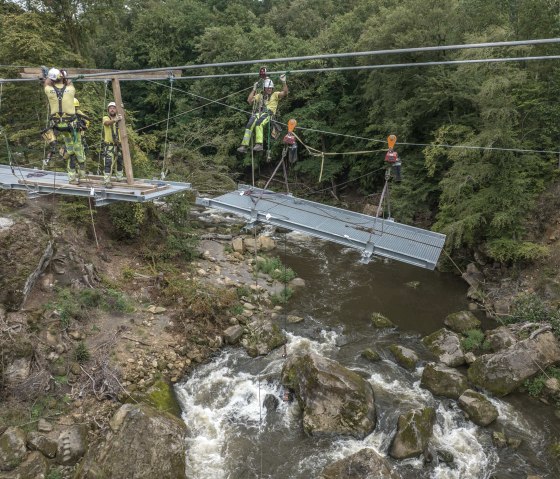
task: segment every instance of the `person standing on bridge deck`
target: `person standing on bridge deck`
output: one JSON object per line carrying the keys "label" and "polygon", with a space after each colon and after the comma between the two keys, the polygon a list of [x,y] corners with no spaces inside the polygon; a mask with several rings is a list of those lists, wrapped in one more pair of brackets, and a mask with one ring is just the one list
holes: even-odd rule
{"label": "person standing on bridge deck", "polygon": [[246,126],[245,133],[241,145],[237,150],[240,153],[245,153],[250,142],[253,130],[255,130],[255,144],[253,151],[263,151],[263,129],[270,121],[272,116],[276,113],[280,99],[285,98],[288,94],[288,88],[286,80],[286,74],[281,74],[280,79],[283,84],[282,90],[274,92],[274,85],[271,79],[267,77],[263,83],[263,93],[257,93],[260,81],[255,83],[254,86],[247,99],[248,103],[253,105],[253,112]]}
{"label": "person standing on bridge deck", "polygon": [[[79,184],[81,178],[85,178],[85,170],[82,165],[85,165],[85,156],[79,134],[75,107],[74,105],[75,89],[71,81],[56,68],[50,68],[44,81],[44,90],[49,102],[50,116],[49,130],[44,133],[44,137],[50,141],[51,149],[56,147],[57,143],[56,140],[63,139],[67,157],[68,184]],[[77,172],[75,163],[69,159],[74,158],[80,166]]]}
{"label": "person standing on bridge deck", "polygon": [[90,123],[89,118],[79,109],[80,105],[78,99],[74,96],[74,103],[76,114],[76,123],[79,134],[77,137],[78,150],[84,151],[83,160],[81,163],[75,152],[69,154],[65,147],[63,157],[66,160],[70,170],[76,171],[79,180],[86,178],[85,162],[86,148],[87,145],[84,136],[85,132],[88,128]]}
{"label": "person standing on bridge deck", "polygon": [[123,160],[120,133],[118,126],[118,122],[122,120],[122,116],[118,114],[115,102],[110,102],[107,107],[108,115],[103,117],[104,141],[104,185],[108,188],[112,188],[111,177],[114,171],[117,181],[124,181],[123,168]]}

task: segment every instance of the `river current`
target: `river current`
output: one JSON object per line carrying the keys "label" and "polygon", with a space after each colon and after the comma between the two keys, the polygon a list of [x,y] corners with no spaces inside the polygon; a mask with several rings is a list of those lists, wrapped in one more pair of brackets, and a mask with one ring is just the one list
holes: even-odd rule
{"label": "river current", "polygon": [[[437,397],[419,386],[424,363],[432,359],[420,341],[421,337],[442,327],[446,315],[467,308],[466,283],[452,274],[427,271],[400,263],[377,260],[367,265],[359,264],[359,253],[328,243],[291,234],[277,238],[282,245],[281,259],[306,281],[306,286],[294,295],[284,313],[295,314],[306,318],[302,323],[288,324],[281,318],[277,320],[288,336],[287,354],[310,350],[335,360],[358,372],[370,382],[374,390],[378,418],[375,430],[363,440],[345,438],[309,437],[303,431],[297,401],[284,402],[279,378],[284,360],[282,347],[265,357],[251,358],[240,348],[226,348],[208,363],[199,366],[175,388],[189,432],[187,443],[187,477],[195,479],[306,479],[318,477],[325,466],[369,446],[386,456],[400,414],[419,407],[430,406],[436,408],[437,418],[432,441],[433,448],[452,454],[453,461],[424,464],[421,458],[402,461],[388,460],[404,479],[526,479],[531,473],[546,479],[560,478],[560,473],[549,459],[546,449],[552,438],[560,436],[560,422],[550,407],[520,394],[492,400],[501,415],[490,427],[482,428],[469,421],[453,400]],[[388,348],[394,342],[415,350],[422,360],[416,371],[407,371],[395,363]],[[522,441],[518,449],[497,449],[492,442],[492,431],[501,431]],[[373,328],[369,319],[372,312],[380,312],[392,320],[399,329],[379,330]],[[362,358],[361,353],[367,347],[381,353],[382,361],[371,363]],[[268,411],[263,403],[268,394],[279,399],[278,409]],[[495,327],[492,321],[481,317],[484,327]]]}

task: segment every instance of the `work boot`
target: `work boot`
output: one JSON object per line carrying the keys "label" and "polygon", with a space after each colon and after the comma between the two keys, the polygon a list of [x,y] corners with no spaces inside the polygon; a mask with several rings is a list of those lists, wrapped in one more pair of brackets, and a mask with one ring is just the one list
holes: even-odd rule
{"label": "work boot", "polygon": [[261,143],[257,143],[253,148],[254,153],[255,152],[258,152],[263,151],[263,145]]}
{"label": "work boot", "polygon": [[71,185],[78,185],[79,183],[78,178],[77,180],[76,173],[74,172],[68,172],[68,184]]}
{"label": "work boot", "polygon": [[103,186],[106,188],[112,188],[111,178],[110,174],[107,174],[107,172],[104,176]]}
{"label": "work boot", "polygon": [[126,178],[124,176],[122,171],[117,171],[116,176],[116,181],[119,182],[125,182],[126,180]]}
{"label": "work boot", "polygon": [[237,152],[243,154],[247,152],[247,147],[245,145],[241,145],[237,150]]}

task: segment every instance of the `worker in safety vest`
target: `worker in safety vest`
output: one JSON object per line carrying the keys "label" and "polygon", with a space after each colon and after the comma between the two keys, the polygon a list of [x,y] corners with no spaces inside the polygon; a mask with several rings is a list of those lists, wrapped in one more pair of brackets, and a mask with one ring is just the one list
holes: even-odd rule
{"label": "worker in safety vest", "polygon": [[49,102],[50,114],[50,128],[43,135],[51,145],[51,149],[56,146],[56,140],[63,139],[67,160],[68,184],[78,184],[85,176],[85,156],[78,129],[76,113],[74,103],[75,89],[71,81],[56,68],[51,68],[48,72],[44,84],[44,90]]}
{"label": "worker in safety vest", "polygon": [[397,152],[390,147],[387,152],[385,156],[385,162],[387,162],[389,167],[391,167],[395,175],[395,182],[401,182],[401,161]]}
{"label": "worker in safety vest", "polygon": [[[80,104],[78,99],[74,97],[74,104],[76,111],[76,120],[77,129],[79,133],[77,142],[80,143],[82,151],[84,152],[84,159],[87,149],[87,145],[85,137],[85,131],[89,128],[90,120],[79,108]],[[78,178],[85,178],[85,164],[81,165],[77,159],[75,153],[70,155],[65,147],[63,157],[69,163],[71,171],[76,168],[76,163],[77,161],[79,166],[78,173]]]}
{"label": "worker in safety vest", "polygon": [[114,172],[117,181],[124,181],[123,168],[123,160],[120,134],[118,126],[118,122],[122,120],[122,115],[117,114],[116,102],[110,102],[107,107],[108,115],[103,117],[104,143],[104,158],[105,162],[104,169],[104,185],[109,188],[112,187],[111,180],[112,175]]}
{"label": "worker in safety vest", "polygon": [[246,126],[245,133],[241,145],[237,150],[240,153],[245,153],[250,142],[253,130],[255,130],[255,144],[253,151],[263,151],[263,127],[269,123],[272,116],[276,113],[279,101],[288,95],[288,88],[286,80],[286,75],[283,74],[279,76],[283,84],[282,90],[274,92],[274,85],[271,79],[267,77],[263,83],[263,93],[257,93],[259,87],[260,81],[255,83],[254,86],[247,99],[248,103],[253,105],[253,112]]}

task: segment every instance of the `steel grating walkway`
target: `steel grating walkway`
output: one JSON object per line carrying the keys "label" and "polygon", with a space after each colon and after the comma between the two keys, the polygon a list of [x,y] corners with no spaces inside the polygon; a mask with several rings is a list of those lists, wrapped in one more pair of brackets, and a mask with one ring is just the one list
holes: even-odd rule
{"label": "steel grating walkway", "polygon": [[182,191],[191,190],[191,184],[185,183],[136,179],[132,186],[125,183],[113,183],[113,188],[108,189],[103,186],[103,176],[88,175],[87,180],[79,185],[69,185],[67,173],[26,168],[12,167],[5,165],[0,165],[0,189],[14,189],[26,191],[30,197],[53,193],[76,196],[86,196],[95,199],[96,206],[103,206],[116,201],[145,202]]}
{"label": "steel grating walkway", "polygon": [[239,214],[248,219],[249,223],[262,222],[301,232],[360,250],[364,262],[368,262],[372,254],[434,270],[445,241],[445,235],[379,218],[296,198],[288,194],[283,194],[251,187],[246,185],[240,185],[237,190],[213,199],[205,198],[197,198],[197,204],[216,208]]}

